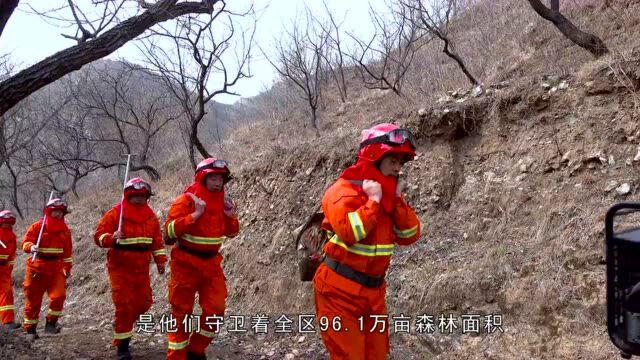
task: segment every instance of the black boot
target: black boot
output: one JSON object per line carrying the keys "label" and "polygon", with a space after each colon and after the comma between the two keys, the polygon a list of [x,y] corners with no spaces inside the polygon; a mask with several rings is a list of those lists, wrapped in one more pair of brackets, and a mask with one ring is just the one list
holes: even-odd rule
{"label": "black boot", "polygon": [[132,359],[131,354],[129,348],[130,338],[125,338],[127,339],[122,339],[118,346],[117,347],[117,359],[120,360],[130,360]]}
{"label": "black boot", "polygon": [[61,327],[58,323],[57,325],[57,321],[47,321],[45,325],[44,333],[54,334],[58,334],[60,332],[61,328]]}
{"label": "black boot", "polygon": [[36,329],[35,327],[27,330],[27,338],[29,341],[33,341],[39,338],[39,337],[36,331]]}
{"label": "black boot", "polygon": [[193,353],[189,351],[187,354],[187,360],[206,360],[207,358],[205,354],[200,355],[198,354]]}

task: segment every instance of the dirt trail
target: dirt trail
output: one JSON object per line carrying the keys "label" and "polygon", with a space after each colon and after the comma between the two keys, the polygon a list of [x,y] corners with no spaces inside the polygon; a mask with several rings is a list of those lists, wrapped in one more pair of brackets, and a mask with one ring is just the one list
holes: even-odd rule
{"label": "dirt trail", "polygon": [[[40,338],[34,342],[29,342],[21,330],[12,331],[0,330],[0,359],[44,359],[48,360],[67,359],[83,360],[98,359],[115,359],[115,350],[110,344],[111,333],[108,327],[97,329],[79,324],[65,326],[60,334],[56,335],[45,334],[39,329]],[[317,334],[300,335],[295,333],[263,336],[222,333],[208,348],[207,357],[212,360],[235,359],[252,360],[275,359],[297,359],[320,360],[329,358]],[[166,334],[135,334],[131,344],[133,359],[141,360],[164,359],[166,355]],[[410,343],[416,345],[421,341],[407,341],[407,337],[392,339],[392,353],[389,360],[413,360],[432,358],[420,353],[418,349],[410,350]]]}
{"label": "dirt trail", "polygon": [[[62,332],[58,335],[45,334],[39,330],[40,338],[31,344],[20,330],[9,332],[4,330],[0,332],[0,359],[46,359],[50,360],[59,359],[73,359],[82,360],[115,358],[115,349],[109,345],[111,333],[108,329],[98,330],[89,330],[84,326],[64,327]],[[274,348],[272,339],[260,341],[256,338],[226,334],[222,334],[209,346],[207,355],[209,359],[245,359],[249,360],[268,359],[286,359],[288,354],[292,354],[295,358],[314,359],[325,359],[324,351],[315,344],[311,344],[304,350],[291,349],[291,347],[282,347]],[[142,360],[161,359],[166,358],[166,341],[165,334],[136,334],[131,345],[133,358]],[[289,339],[290,342],[296,342],[296,339]]]}

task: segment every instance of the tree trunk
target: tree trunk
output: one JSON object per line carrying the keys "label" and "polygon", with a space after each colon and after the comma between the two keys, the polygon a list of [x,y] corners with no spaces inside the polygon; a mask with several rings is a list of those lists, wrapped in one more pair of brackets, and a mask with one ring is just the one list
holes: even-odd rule
{"label": "tree trunk", "polygon": [[443,52],[455,61],[461,69],[467,78],[474,86],[479,84],[475,78],[468,70],[462,59],[454,52],[450,51],[449,46],[449,41],[446,37],[442,37],[444,44]]}
{"label": "tree trunk", "polygon": [[6,146],[5,127],[5,121],[6,121],[4,117],[0,116],[0,169],[5,163],[7,154],[6,153]]}
{"label": "tree trunk", "polygon": [[[590,52],[597,58],[608,53],[609,51],[607,47],[601,39],[596,36],[581,30],[577,27],[568,19],[558,11],[551,10],[542,4],[540,0],[528,0],[533,9],[543,18],[554,24],[562,34],[574,43]],[[559,2],[554,0],[552,3],[553,8],[559,9]]]}
{"label": "tree trunk", "polygon": [[315,107],[312,105],[310,105],[311,115],[311,125],[313,129],[318,130],[317,121],[317,107]]}
{"label": "tree trunk", "polygon": [[[192,120],[191,134],[190,139],[192,146],[192,148],[195,147],[203,158],[207,158],[211,157],[210,153],[206,149],[202,142],[200,140],[198,136],[198,128],[200,123],[204,117],[206,113],[204,108],[205,104],[202,101],[199,106],[200,106],[198,115]],[[195,162],[195,154],[193,154],[192,157],[194,168],[195,170],[197,162]]]}
{"label": "tree trunk", "polygon": [[9,164],[8,161],[6,164],[9,171],[11,175],[13,183],[12,190],[12,197],[11,201],[20,218],[24,220],[24,216],[21,208],[19,203],[18,192],[18,180],[17,175],[13,169]]}
{"label": "tree trunk", "polygon": [[341,89],[342,97],[344,98],[343,103],[344,101],[345,103],[348,98],[348,92],[345,78],[344,69],[342,65],[340,65],[339,72],[340,77],[340,81],[339,88]]}
{"label": "tree trunk", "polygon": [[0,116],[8,110],[37,90],[59,79],[67,74],[80,69],[84,65],[104,57],[115,51],[129,41],[135,38],[156,24],[190,13],[211,13],[213,9],[213,4],[219,0],[196,2],[185,2],[176,4],[176,0],[163,0],[141,14],[126,20],[94,39],[63,50],[47,58],[20,72],[0,83]]}
{"label": "tree trunk", "polygon": [[9,19],[12,15],[16,7],[18,6],[19,0],[0,0],[0,36],[1,36],[6,25]]}
{"label": "tree trunk", "polygon": [[195,159],[195,146],[193,143],[193,141],[190,141],[189,152],[189,159],[192,165],[192,169],[193,167],[194,171],[197,167],[197,163]]}

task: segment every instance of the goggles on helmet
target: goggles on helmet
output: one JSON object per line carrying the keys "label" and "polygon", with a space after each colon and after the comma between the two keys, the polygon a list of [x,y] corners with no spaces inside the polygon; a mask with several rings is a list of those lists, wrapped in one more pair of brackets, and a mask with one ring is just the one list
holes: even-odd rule
{"label": "goggles on helmet", "polygon": [[364,147],[371,144],[382,143],[392,146],[399,146],[403,144],[407,141],[409,141],[411,147],[414,151],[416,148],[416,141],[414,136],[409,130],[403,129],[396,129],[384,134],[364,141],[360,143],[360,148]]}
{"label": "goggles on helmet", "polygon": [[46,206],[49,207],[67,207],[67,203],[64,200],[60,199],[55,199],[55,200],[51,202]]}
{"label": "goggles on helmet", "polygon": [[0,213],[0,219],[15,219],[15,216],[10,212],[3,212],[5,213]]}
{"label": "goggles on helmet", "polygon": [[128,188],[132,188],[136,190],[146,189],[147,191],[151,192],[151,188],[150,185],[145,182],[141,181],[139,182],[133,183],[133,184],[127,187]]}
{"label": "goggles on helmet", "polygon": [[208,169],[221,169],[228,168],[228,163],[224,160],[216,160],[208,164],[206,164],[197,169],[198,171]]}

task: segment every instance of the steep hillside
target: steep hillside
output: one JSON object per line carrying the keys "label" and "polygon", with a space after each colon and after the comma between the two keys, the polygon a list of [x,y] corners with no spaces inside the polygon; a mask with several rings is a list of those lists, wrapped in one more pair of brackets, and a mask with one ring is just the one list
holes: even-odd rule
{"label": "steep hillside", "polygon": [[[636,178],[640,132],[638,125],[640,90],[640,2],[626,0],[613,9],[595,12],[593,2],[580,3],[573,15],[583,23],[592,22],[609,26],[603,37],[615,53],[593,61],[540,20],[531,20],[531,30],[517,38],[527,50],[526,56],[512,56],[507,70],[486,73],[484,92],[458,91],[433,93],[435,99],[411,100],[383,91],[358,91],[346,106],[329,101],[323,115],[319,138],[311,130],[285,124],[276,131],[272,123],[256,122],[235,131],[222,152],[231,162],[235,178],[228,188],[240,206],[241,235],[224,243],[224,266],[229,287],[228,315],[269,315],[272,322],[284,314],[297,321],[297,315],[314,313],[312,286],[299,281],[291,232],[317,207],[324,190],[355,157],[360,129],[387,118],[415,131],[419,139],[418,157],[409,164],[403,176],[408,180],[406,195],[424,224],[424,235],[415,245],[396,250],[388,276],[389,314],[412,317],[411,333],[392,333],[392,359],[614,359],[617,354],[606,333],[603,245],[604,213],[615,201],[634,198],[639,184]],[[62,343],[50,336],[31,346],[21,338],[0,333],[0,340],[9,345],[0,349],[0,355],[28,359],[27,351],[45,352],[49,358],[105,358],[109,349],[112,309],[105,267],[105,252],[93,245],[92,232],[101,214],[119,200],[117,180],[94,187],[74,208],[69,220],[74,233],[74,270],[65,312]],[[327,359],[319,334],[283,334],[255,335],[251,330],[246,335],[224,332],[208,350],[219,359]],[[179,158],[164,164],[165,177],[155,185],[158,194],[151,203],[162,218],[173,200],[191,180],[192,173]],[[488,334],[482,321],[479,335],[462,334],[461,315],[502,315],[502,331]],[[167,343],[164,334],[137,334],[134,346],[144,359],[162,358]],[[167,313],[167,276],[153,275],[155,319]],[[435,334],[416,334],[415,322],[421,314],[434,316]],[[456,316],[458,328],[451,334],[438,330],[439,316]],[[21,255],[14,274],[17,294],[22,280],[25,255]],[[18,308],[22,310],[22,295],[18,295]]]}

